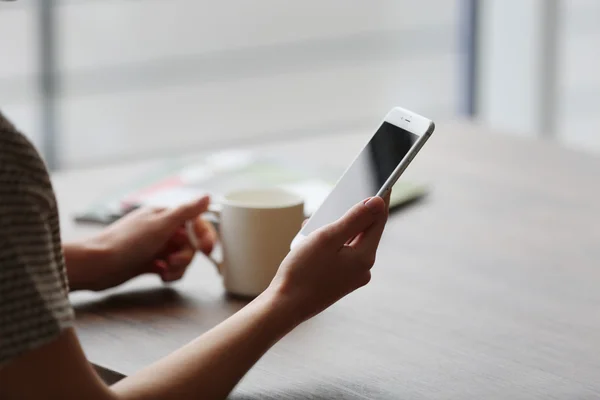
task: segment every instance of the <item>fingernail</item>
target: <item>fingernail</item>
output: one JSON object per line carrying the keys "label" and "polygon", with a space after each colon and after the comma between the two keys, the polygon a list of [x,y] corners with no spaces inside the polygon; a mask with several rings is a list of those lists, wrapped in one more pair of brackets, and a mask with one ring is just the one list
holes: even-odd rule
{"label": "fingernail", "polygon": [[197,203],[200,204],[202,204],[208,201],[209,201],[209,197],[210,196],[206,195],[204,196],[199,199]]}
{"label": "fingernail", "polygon": [[152,272],[159,274],[162,272],[166,271],[168,268],[168,267],[167,263],[163,260],[155,260],[153,263]]}
{"label": "fingernail", "polygon": [[382,208],[377,204],[378,202],[376,199],[376,197],[372,197],[367,200],[365,204],[366,206],[373,214],[377,214],[381,212],[382,210]]}

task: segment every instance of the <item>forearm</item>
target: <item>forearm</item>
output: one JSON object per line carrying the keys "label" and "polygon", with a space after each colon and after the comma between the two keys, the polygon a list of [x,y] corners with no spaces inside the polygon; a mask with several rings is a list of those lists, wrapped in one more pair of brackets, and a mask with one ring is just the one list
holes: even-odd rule
{"label": "forearm", "polygon": [[93,289],[96,284],[97,277],[93,270],[96,263],[104,258],[107,250],[90,242],[74,242],[63,244],[63,251],[65,260],[67,276],[69,283],[70,291]]}
{"label": "forearm", "polygon": [[113,387],[119,398],[128,400],[197,399],[224,399],[246,373],[268,349],[295,326],[295,322],[289,317],[290,313],[286,305],[279,301],[274,293],[267,291],[237,313],[216,327],[164,359],[140,372],[121,381]]}

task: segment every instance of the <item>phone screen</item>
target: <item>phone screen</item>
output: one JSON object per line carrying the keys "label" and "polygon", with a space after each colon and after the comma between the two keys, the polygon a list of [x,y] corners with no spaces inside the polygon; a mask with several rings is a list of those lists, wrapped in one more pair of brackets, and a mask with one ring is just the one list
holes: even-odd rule
{"label": "phone screen", "polygon": [[344,215],[352,206],[365,199],[376,194],[419,138],[419,136],[387,122],[383,122],[378,130],[325,200],[301,231],[303,235],[308,235],[315,230],[336,220]]}

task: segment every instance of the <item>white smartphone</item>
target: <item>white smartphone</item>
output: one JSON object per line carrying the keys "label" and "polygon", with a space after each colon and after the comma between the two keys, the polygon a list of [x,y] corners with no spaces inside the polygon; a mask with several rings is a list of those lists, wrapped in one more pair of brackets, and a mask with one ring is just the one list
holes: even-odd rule
{"label": "white smartphone", "polygon": [[396,107],[387,114],[379,128],[338,181],[330,193],[293,240],[291,245],[292,249],[314,231],[339,219],[355,204],[371,196],[383,196],[395,183],[434,131],[435,126],[432,121],[415,113],[402,108]]}

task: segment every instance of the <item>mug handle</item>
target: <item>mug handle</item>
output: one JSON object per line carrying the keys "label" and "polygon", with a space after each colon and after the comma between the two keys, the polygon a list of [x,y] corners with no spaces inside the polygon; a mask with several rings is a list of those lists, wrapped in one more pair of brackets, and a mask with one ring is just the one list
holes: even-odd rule
{"label": "mug handle", "polygon": [[[222,206],[218,204],[210,204],[207,211],[201,215],[209,222],[214,224],[218,232],[219,228],[222,208]],[[193,225],[193,221],[187,221],[185,224],[186,233],[191,244],[193,245],[195,249],[199,249],[199,244],[194,229]],[[208,260],[216,267],[218,273],[222,274],[221,270],[222,262],[217,260],[210,255],[205,255]]]}

